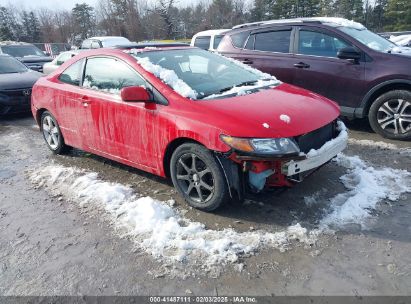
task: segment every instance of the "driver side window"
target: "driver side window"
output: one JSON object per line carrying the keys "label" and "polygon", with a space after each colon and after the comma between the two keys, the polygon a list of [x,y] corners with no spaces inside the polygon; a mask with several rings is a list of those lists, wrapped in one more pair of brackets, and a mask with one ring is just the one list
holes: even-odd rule
{"label": "driver side window", "polygon": [[128,86],[146,86],[145,81],[134,71],[124,63],[113,58],[103,57],[95,57],[87,59],[83,83],[83,87],[114,94],[119,94],[121,89]]}
{"label": "driver side window", "polygon": [[320,32],[311,31],[307,30],[299,30],[298,54],[326,57],[332,57],[337,58],[337,54],[339,50],[345,47],[352,46],[344,41],[336,37]]}

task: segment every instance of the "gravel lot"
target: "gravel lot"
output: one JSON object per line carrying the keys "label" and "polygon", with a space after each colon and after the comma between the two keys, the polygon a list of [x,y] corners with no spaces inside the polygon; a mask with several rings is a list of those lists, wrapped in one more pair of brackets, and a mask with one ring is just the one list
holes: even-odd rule
{"label": "gravel lot", "polygon": [[[171,182],[75,149],[66,156],[54,156],[47,148],[33,119],[27,115],[0,119],[0,295],[411,295],[411,194],[405,191],[394,199],[387,197],[380,199],[375,208],[370,208],[367,219],[336,227],[333,232],[320,232],[313,242],[303,241],[300,236],[289,237],[286,246],[261,246],[251,253],[239,254],[236,262],[219,261],[210,268],[190,256],[184,261],[170,261],[152,255],[139,244],[139,239],[125,233],[104,209],[95,204],[81,204],[81,198],[67,192],[64,183],[53,187],[35,179],[48,166],[74,167],[85,172],[98,172],[98,180],[128,186],[134,193],[165,202],[173,199],[172,209],[189,221],[203,223],[207,230],[220,231],[230,227],[239,236],[253,231],[282,232],[296,224],[315,232],[329,208],[330,201],[349,191],[339,178],[347,173],[347,168],[332,162],[295,187],[283,192],[274,192],[248,197],[244,204],[228,204],[214,213],[206,213],[188,208],[175,192]],[[390,141],[373,134],[365,122],[347,122],[350,132],[350,144],[344,155],[358,155],[362,161],[378,170],[385,167],[411,171],[411,143]],[[405,174],[401,182],[411,187],[411,177]]]}

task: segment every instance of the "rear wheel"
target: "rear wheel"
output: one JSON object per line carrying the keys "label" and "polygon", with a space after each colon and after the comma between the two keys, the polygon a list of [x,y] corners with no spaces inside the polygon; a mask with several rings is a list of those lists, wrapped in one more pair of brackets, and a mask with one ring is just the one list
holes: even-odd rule
{"label": "rear wheel", "polygon": [[44,138],[49,148],[53,153],[57,154],[61,154],[67,151],[68,147],[65,143],[64,139],[58,124],[54,116],[50,112],[46,111],[41,115],[41,130]]}
{"label": "rear wheel", "polygon": [[175,150],[171,158],[170,167],[171,177],[175,187],[184,198],[188,204],[198,209],[206,211],[211,211],[216,209],[228,199],[228,188],[221,168],[210,151],[204,147],[200,145],[192,143],[188,143],[180,146]]}
{"label": "rear wheel", "polygon": [[373,130],[384,137],[391,139],[398,139],[402,140],[411,138],[411,92],[406,90],[395,90],[386,93],[377,98],[370,108],[369,115],[369,121]]}

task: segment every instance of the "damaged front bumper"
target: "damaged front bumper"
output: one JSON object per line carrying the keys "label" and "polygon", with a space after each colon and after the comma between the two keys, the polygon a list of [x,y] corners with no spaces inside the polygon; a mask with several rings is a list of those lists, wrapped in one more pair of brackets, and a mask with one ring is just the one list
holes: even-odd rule
{"label": "damaged front bumper", "polygon": [[333,138],[324,143],[318,150],[311,149],[308,153],[300,153],[299,155],[278,157],[271,157],[239,154],[233,151],[228,157],[232,162],[239,164],[243,175],[242,178],[252,191],[259,192],[265,188],[276,187],[293,186],[295,182],[299,182],[314,171],[330,161],[335,156],[346,148],[348,139],[348,134],[344,124],[340,121],[337,121],[336,129],[336,133]]}
{"label": "damaged front bumper", "polygon": [[319,149],[305,155],[305,159],[301,160],[291,160],[283,164],[281,168],[281,173],[287,176],[291,176],[312,170],[321,166],[328,162],[347,147],[348,136],[341,132],[340,132],[339,136],[327,142]]}

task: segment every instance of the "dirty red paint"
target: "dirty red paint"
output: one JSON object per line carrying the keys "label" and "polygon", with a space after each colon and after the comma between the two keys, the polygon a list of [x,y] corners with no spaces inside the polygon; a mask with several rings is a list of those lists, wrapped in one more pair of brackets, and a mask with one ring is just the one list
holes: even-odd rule
{"label": "dirty red paint", "polygon": [[[132,56],[120,50],[100,49],[81,53],[67,62],[55,72],[39,80],[33,88],[32,99],[32,112],[37,121],[43,110],[49,110],[57,120],[61,128],[66,144],[164,177],[167,165],[164,161],[167,149],[175,140],[186,139],[196,141],[213,151],[222,152],[229,152],[231,148],[220,140],[220,134],[241,137],[272,138],[297,136],[317,129],[336,119],[340,113],[338,105],[330,100],[308,91],[286,84],[282,84],[274,88],[247,95],[223,99],[197,101],[184,98],[152,74],[144,70]],[[149,103],[123,101],[120,96],[64,83],[57,78],[68,67],[78,61],[91,56],[106,56],[113,57],[124,62],[134,69],[164,96],[168,101],[168,105]],[[280,161],[256,163],[259,169],[270,167],[279,169]],[[280,119],[281,114],[287,114],[291,120],[288,124]],[[244,161],[234,160],[241,165]],[[272,180],[273,185],[279,183]],[[283,184],[285,179],[279,179]]]}

